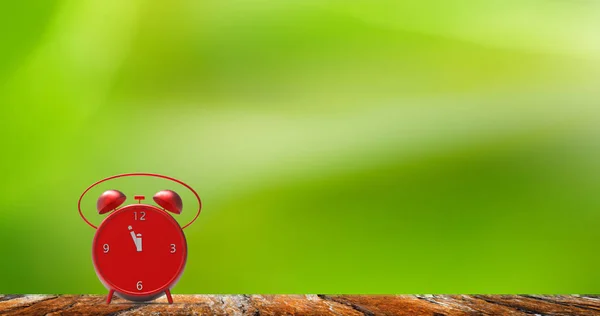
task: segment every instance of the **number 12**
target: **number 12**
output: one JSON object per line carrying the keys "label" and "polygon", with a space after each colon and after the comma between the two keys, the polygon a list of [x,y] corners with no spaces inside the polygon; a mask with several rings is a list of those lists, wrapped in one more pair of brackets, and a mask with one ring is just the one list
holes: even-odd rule
{"label": "number 12", "polygon": [[[144,211],[140,212],[140,215],[139,220],[141,221],[145,221],[146,212],[142,212]],[[134,212],[134,220],[138,220],[138,212]]]}

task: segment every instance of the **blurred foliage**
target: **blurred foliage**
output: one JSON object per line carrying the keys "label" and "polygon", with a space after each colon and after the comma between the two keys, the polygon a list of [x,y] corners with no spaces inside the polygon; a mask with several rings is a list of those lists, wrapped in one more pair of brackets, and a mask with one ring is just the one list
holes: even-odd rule
{"label": "blurred foliage", "polygon": [[[185,272],[175,293],[598,293],[600,281],[600,145],[600,57],[600,4],[593,1],[524,0],[328,1],[48,1],[0,2],[0,97],[4,154],[1,166],[3,196],[0,200],[0,239],[3,249],[0,264],[0,293],[105,293],[90,262],[93,231],[80,220],[75,206],[80,193],[91,183],[114,174],[140,171],[161,173],[182,179],[198,190],[205,205],[198,222],[186,230],[190,255]],[[104,190],[115,187],[131,196],[171,188],[183,194],[185,209],[178,221],[184,224],[194,216],[193,197],[182,188],[154,179],[134,179],[117,179],[92,190],[84,202],[85,213],[97,224],[104,218],[94,213],[95,198]]]}

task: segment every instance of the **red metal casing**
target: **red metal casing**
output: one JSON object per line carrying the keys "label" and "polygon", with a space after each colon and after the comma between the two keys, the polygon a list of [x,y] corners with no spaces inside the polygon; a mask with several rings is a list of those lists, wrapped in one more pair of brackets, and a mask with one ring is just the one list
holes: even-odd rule
{"label": "red metal casing", "polygon": [[124,203],[127,197],[121,192],[117,190],[108,190],[101,194],[97,201],[96,206],[99,214],[104,214],[115,209]]}
{"label": "red metal casing", "polygon": [[172,212],[176,214],[181,214],[183,205],[181,197],[175,192],[171,190],[162,190],[155,194],[153,198],[155,202],[166,210]]}
{"label": "red metal casing", "polygon": [[[180,278],[184,270],[187,258],[187,243],[182,229],[171,215],[155,206],[143,204],[133,204],[121,208],[108,216],[99,226],[94,237],[92,248],[92,259],[96,273],[105,287],[119,296],[134,301],[145,301],[152,300],[166,293],[170,302],[170,290]],[[110,301],[112,294],[107,300]]]}

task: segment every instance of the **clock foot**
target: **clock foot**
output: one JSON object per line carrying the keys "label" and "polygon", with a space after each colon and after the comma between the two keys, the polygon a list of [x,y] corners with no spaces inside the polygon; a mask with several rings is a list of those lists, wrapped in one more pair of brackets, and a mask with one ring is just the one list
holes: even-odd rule
{"label": "clock foot", "polygon": [[108,294],[106,303],[109,304],[110,304],[111,301],[114,293],[114,290],[111,289],[109,292],[109,294]]}
{"label": "clock foot", "polygon": [[173,304],[173,300],[169,289],[168,288],[165,292],[169,304]]}

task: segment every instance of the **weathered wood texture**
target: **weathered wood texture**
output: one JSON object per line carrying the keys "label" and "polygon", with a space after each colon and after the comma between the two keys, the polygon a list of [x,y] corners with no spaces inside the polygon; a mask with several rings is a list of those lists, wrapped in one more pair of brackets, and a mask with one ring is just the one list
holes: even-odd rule
{"label": "weathered wood texture", "polygon": [[173,295],[175,304],[169,305],[164,298],[148,303],[133,303],[117,298],[108,306],[105,302],[105,296],[89,295],[0,295],[0,315],[146,315],[333,315],[523,315],[600,315],[600,296],[594,295],[554,296],[526,295],[370,295],[366,296],[354,295]]}

